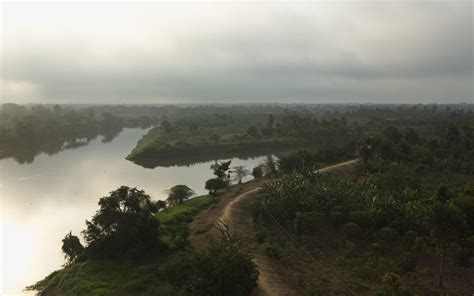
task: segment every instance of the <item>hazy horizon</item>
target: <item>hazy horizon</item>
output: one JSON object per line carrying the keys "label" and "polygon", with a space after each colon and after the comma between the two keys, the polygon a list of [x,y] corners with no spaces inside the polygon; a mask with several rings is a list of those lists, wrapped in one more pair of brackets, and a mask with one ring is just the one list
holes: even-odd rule
{"label": "hazy horizon", "polygon": [[292,104],[351,103],[393,104],[404,103],[473,103],[473,5],[471,1],[398,3],[394,1],[376,2],[355,2],[344,3],[317,2],[313,3],[43,3],[2,3],[1,88],[1,102],[25,103],[94,104],[177,104],[288,103]]}

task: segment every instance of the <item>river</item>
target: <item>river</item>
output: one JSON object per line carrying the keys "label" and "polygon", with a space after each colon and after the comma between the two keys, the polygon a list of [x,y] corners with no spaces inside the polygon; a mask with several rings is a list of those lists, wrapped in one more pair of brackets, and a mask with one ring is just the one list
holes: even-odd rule
{"label": "river", "polygon": [[[54,155],[40,154],[31,163],[21,164],[11,158],[0,160],[0,264],[1,268],[0,295],[27,295],[32,293],[22,291],[25,286],[35,283],[53,271],[59,269],[64,262],[63,255],[60,250],[62,238],[70,231],[77,235],[85,228],[85,220],[90,218],[98,208],[98,199],[121,185],[126,185],[143,189],[156,200],[166,198],[165,190],[177,184],[185,184],[192,188],[198,195],[206,193],[203,183],[213,175],[210,166],[213,161],[199,163],[188,166],[157,167],[153,169],[144,168],[126,160],[125,157],[148,130],[134,129],[124,129],[116,138],[104,144],[100,136],[86,145],[62,151]],[[265,156],[245,159],[232,158],[232,165],[242,165],[250,169],[263,161]]]}

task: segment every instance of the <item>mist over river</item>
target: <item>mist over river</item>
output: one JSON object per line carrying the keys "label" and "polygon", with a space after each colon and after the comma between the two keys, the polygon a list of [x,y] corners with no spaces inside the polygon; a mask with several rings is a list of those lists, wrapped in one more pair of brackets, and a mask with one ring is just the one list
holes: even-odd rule
{"label": "mist over river", "polygon": [[[12,158],[0,160],[0,232],[1,272],[0,291],[5,295],[18,295],[24,287],[42,279],[51,272],[60,268],[65,261],[61,252],[61,240],[70,230],[77,236],[85,226],[85,220],[90,218],[98,208],[98,199],[121,185],[136,187],[144,190],[156,200],[166,198],[165,190],[177,184],[186,184],[199,195],[205,194],[204,182],[212,176],[210,166],[214,161],[203,162],[186,166],[157,167],[153,169],[144,168],[126,160],[125,157],[148,130],[138,129],[124,129],[115,139],[105,144],[100,136],[83,146],[72,149],[63,150],[54,155],[40,154],[29,164],[20,164]],[[264,160],[265,156],[246,159],[232,158],[232,166],[243,165],[250,169]],[[32,292],[22,292],[27,295]]]}

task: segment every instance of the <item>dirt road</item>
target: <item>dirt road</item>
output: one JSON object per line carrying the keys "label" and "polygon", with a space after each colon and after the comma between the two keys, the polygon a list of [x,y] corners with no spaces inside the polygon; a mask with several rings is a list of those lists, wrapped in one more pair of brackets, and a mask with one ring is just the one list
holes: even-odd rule
{"label": "dirt road", "polygon": [[[255,250],[252,255],[260,273],[258,281],[258,286],[254,294],[255,295],[295,295],[295,291],[289,285],[287,279],[280,269],[270,260]],[[233,198],[224,208],[220,219],[224,221],[233,228],[238,230],[242,224],[246,224],[250,222],[242,214],[242,209],[238,206],[247,199],[252,197],[261,187],[257,187],[246,191]],[[319,174],[328,173],[335,173],[348,167],[354,164],[358,160],[349,161],[326,167],[320,169],[315,172]]]}

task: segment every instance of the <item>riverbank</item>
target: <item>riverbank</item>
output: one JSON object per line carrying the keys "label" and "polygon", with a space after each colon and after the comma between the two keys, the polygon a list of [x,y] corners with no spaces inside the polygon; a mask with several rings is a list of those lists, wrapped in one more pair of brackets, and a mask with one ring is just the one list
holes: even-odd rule
{"label": "riverbank", "polygon": [[159,166],[167,167],[177,165],[191,165],[198,162],[235,157],[246,158],[274,154],[281,154],[305,148],[311,150],[325,146],[336,145],[349,142],[347,138],[343,141],[337,136],[328,136],[322,141],[314,138],[279,136],[275,135],[254,137],[244,133],[222,129],[204,129],[196,132],[192,132],[181,129],[177,129],[171,132],[166,132],[159,128],[154,128],[147,133],[137,144],[134,149],[130,152],[126,159],[147,168],[153,168]]}

